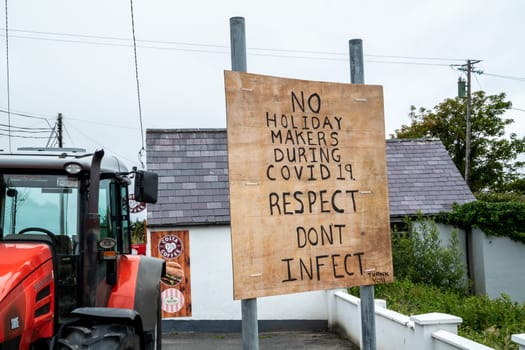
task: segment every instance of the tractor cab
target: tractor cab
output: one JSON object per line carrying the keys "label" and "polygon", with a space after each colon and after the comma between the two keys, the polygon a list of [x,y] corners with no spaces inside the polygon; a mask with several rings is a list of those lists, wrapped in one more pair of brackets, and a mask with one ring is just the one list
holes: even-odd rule
{"label": "tractor cab", "polygon": [[[91,154],[79,149],[24,149],[16,154],[0,154],[0,242],[6,252],[11,248],[22,250],[32,248],[34,243],[48,246],[52,257],[55,298],[53,308],[55,332],[61,324],[70,319],[72,310],[82,307],[98,308],[110,306],[110,299],[119,281],[119,265],[128,266],[126,255],[131,254],[131,240],[128,201],[128,187],[134,178],[136,201],[156,202],[157,182],[156,174],[143,171],[129,171],[116,157],[106,157],[102,150]],[[119,263],[121,256],[125,261]]]}

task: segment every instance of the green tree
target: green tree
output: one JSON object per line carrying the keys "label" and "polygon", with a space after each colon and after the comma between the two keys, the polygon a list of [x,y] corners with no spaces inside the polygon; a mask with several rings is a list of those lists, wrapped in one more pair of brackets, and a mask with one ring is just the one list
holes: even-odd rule
{"label": "green tree", "polygon": [[131,226],[131,233],[132,243],[144,243],[145,239],[146,222],[145,220],[141,221],[136,220]]}
{"label": "green tree", "polygon": [[[503,118],[503,114],[512,106],[511,102],[505,100],[505,93],[487,96],[482,90],[472,93],[471,114],[471,150],[469,186],[474,193],[484,190],[499,192],[525,190],[522,177],[518,170],[525,164],[517,160],[519,154],[525,152],[525,138],[519,138],[515,133],[505,136],[505,127],[513,123],[513,119]],[[445,99],[431,110],[412,106],[410,111],[411,125],[403,125],[390,137],[397,138],[412,138],[435,137],[441,140],[460,172],[464,175],[465,166],[466,98]]]}

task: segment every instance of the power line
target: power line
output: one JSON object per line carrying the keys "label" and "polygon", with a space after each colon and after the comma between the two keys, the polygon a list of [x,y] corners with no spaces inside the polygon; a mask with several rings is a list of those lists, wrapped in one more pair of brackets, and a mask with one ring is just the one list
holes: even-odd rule
{"label": "power line", "polygon": [[[261,50],[287,53],[291,53],[295,52],[308,54],[345,55],[342,53],[302,50],[271,49],[253,48],[248,48],[248,55],[253,56],[292,59],[301,59],[327,61],[332,61],[347,62],[347,58],[313,56],[295,55],[285,55],[261,53],[254,52],[249,50]],[[48,38],[40,38],[12,35],[11,37],[26,39],[32,39],[68,43],[85,44],[101,46],[120,47],[134,47],[133,45],[112,43],[108,43],[88,41]],[[228,55],[229,51],[217,51],[205,49],[195,49],[171,47],[165,47],[141,45],[136,45],[137,48],[160,50],[198,53],[217,54]],[[443,64],[419,62],[411,62],[376,60],[367,60],[368,63],[393,64],[415,65],[426,66],[449,66],[449,64]],[[363,55],[366,57],[373,57],[396,58],[406,57],[406,59],[424,59],[445,61],[445,58],[411,58],[407,56],[373,55]],[[181,45],[188,45],[208,47],[223,47],[218,45],[179,43]],[[168,42],[157,42],[158,43],[170,43]],[[224,46],[225,49],[229,47]],[[455,61],[457,59],[450,59]]]}
{"label": "power line", "polygon": [[365,62],[370,63],[390,64],[415,65],[422,66],[433,66],[450,67],[450,64],[431,63],[419,62],[413,62],[393,61],[373,60],[368,60]]}
{"label": "power line", "polygon": [[[135,40],[134,45],[93,41],[38,37],[33,36],[11,35],[11,38],[17,38],[83,44],[120,47],[138,47],[147,49],[162,50],[169,50],[185,52],[191,52],[215,54],[228,54],[229,46],[216,44],[175,41],[147,40]],[[341,52],[317,50],[288,49],[253,47],[248,49],[248,55],[255,56],[281,58],[321,60],[332,61],[347,61],[347,53]],[[396,55],[367,54],[363,56],[373,59],[366,62],[370,63],[412,65],[429,66],[447,66],[449,65],[417,61],[440,61],[444,62],[461,61],[465,59],[455,58],[420,56]],[[110,36],[79,34],[12,29],[11,29],[8,31],[13,32],[42,35],[77,38],[103,40],[110,40],[122,42],[128,42],[129,38]],[[520,77],[498,74],[494,74],[483,72],[484,75],[505,79],[519,81],[525,81],[525,77]],[[136,45],[136,43],[145,43],[163,45],[176,45],[183,46],[200,47],[204,49],[153,46],[149,45]],[[283,53],[283,55],[257,52],[253,52],[256,51]],[[392,60],[375,60],[372,58],[383,58]],[[328,57],[311,56],[313,55],[323,55]],[[410,62],[398,60],[412,60]],[[223,49],[218,51],[210,49]],[[294,54],[305,54],[303,55],[292,55]]]}
{"label": "power line", "polygon": [[48,137],[38,136],[26,136],[18,135],[8,134],[0,133],[0,135],[4,136],[8,136],[12,138],[16,138],[33,139],[48,139]]}
{"label": "power line", "polygon": [[438,61],[464,61],[464,59],[452,58],[434,57],[414,56],[406,56],[386,55],[366,54],[363,56],[368,57],[388,58],[401,59],[417,59],[421,60]]}
{"label": "power line", "polygon": [[111,149],[103,145],[103,144],[91,137],[79,130],[78,128],[72,127],[74,130],[99,147],[103,148],[120,157],[121,158],[126,160],[131,163],[134,163],[134,161],[124,156],[119,154]]}
{"label": "power line", "polygon": [[12,133],[16,133],[35,134],[47,133],[53,130],[49,129],[51,130],[15,130],[12,128],[8,128],[7,124],[6,126],[2,125],[0,127],[0,131],[8,132]]}
{"label": "power line", "polygon": [[53,118],[48,118],[40,116],[34,115],[27,113],[19,113],[13,112],[8,110],[0,109],[0,113],[7,113],[13,115],[29,118],[37,119],[41,120],[50,121],[48,120]]}
{"label": "power line", "polygon": [[4,124],[0,123],[0,127],[9,127],[12,129],[20,129],[21,133],[22,131],[26,132],[29,131],[38,132],[49,131],[52,129],[46,128],[40,128],[28,127],[24,127],[16,126],[8,124]]}
{"label": "power line", "polygon": [[483,72],[482,74],[488,76],[490,76],[504,79],[511,80],[521,81],[525,81],[525,78],[523,77],[519,77],[504,75],[496,74],[492,74]]}
{"label": "power line", "polygon": [[68,137],[71,143],[71,145],[75,146],[74,145],[74,143],[72,138],[70,134],[69,135],[68,127],[67,129],[65,124],[64,123],[63,129],[66,134]]}
{"label": "power line", "polygon": [[[525,81],[525,77],[520,77],[505,75],[497,74],[487,73],[482,70],[473,70],[472,73],[475,73],[479,75],[482,75],[494,77],[511,80],[520,81]],[[463,67],[466,65],[451,65],[452,68],[455,69],[462,71],[466,71],[466,69],[461,67]]]}
{"label": "power line", "polygon": [[81,122],[97,125],[102,126],[117,127],[115,128],[126,129],[135,130],[138,128],[125,125],[111,124],[113,123],[98,122],[82,119],[70,117],[68,115],[68,120],[71,121],[71,120]]}
{"label": "power line", "polygon": [[[89,120],[71,117],[68,116],[68,120],[71,121],[75,121],[92,124],[102,126],[106,126],[119,128],[124,129],[136,130],[136,128],[131,126],[114,124],[110,123],[101,122],[97,122]],[[43,120],[47,122],[49,122],[49,120],[54,120],[54,118],[50,117],[46,118],[41,116],[30,113],[21,113],[11,112],[11,115],[14,115],[23,117],[36,119]],[[7,113],[7,110],[3,109],[0,108],[0,113]]]}
{"label": "power line", "polygon": [[[9,57],[9,47],[8,12],[8,0],[5,0],[5,36],[6,44],[5,42],[6,50],[6,75],[7,99],[7,103],[8,109],[7,107],[8,122],[9,126],[11,124],[10,101],[10,80]],[[9,151],[11,152],[12,145],[11,144],[10,130],[8,130],[8,135],[7,135],[9,139],[8,144]]]}
{"label": "power line", "polygon": [[139,77],[138,68],[137,49],[135,31],[134,13],[133,6],[133,0],[130,0],[131,16],[132,27],[133,43],[134,53],[135,69],[136,85],[138,105],[139,117],[140,127],[142,146],[139,152],[139,161],[144,169],[144,164],[142,158],[144,154],[145,150],[143,123],[141,104],[140,89]]}
{"label": "power line", "polygon": [[[25,33],[33,34],[50,35],[58,36],[75,37],[93,39],[111,40],[120,41],[124,41],[129,42],[130,38],[107,36],[92,35],[80,34],[66,33],[50,32],[23,30],[11,29],[11,31]],[[221,48],[229,49],[229,46],[224,45],[212,44],[194,43],[175,41],[171,41],[149,40],[141,39],[135,41],[139,42],[150,43],[163,44],[176,45],[197,46]],[[41,39],[45,40],[47,38],[33,37],[23,37],[21,38],[36,39]]]}
{"label": "power line", "polygon": [[[295,58],[324,60],[343,61],[347,61],[347,53],[330,51],[314,50],[286,49],[254,47],[247,50],[250,50],[249,55],[282,58]],[[220,51],[204,49],[195,49],[168,47],[151,46],[139,45],[138,47],[151,49],[183,51],[188,52],[198,52],[218,54],[229,54],[229,46],[225,45],[172,41],[148,40],[135,40],[137,42],[166,45],[175,45],[199,47],[218,49],[225,49]],[[12,30],[17,32],[24,33],[44,35],[61,36],[77,38],[122,41],[130,41],[126,38],[107,36],[78,34],[21,30]],[[86,44],[121,47],[128,47],[133,46],[127,44],[111,43],[96,41],[89,41],[49,38],[17,35],[12,37],[27,39],[54,41],[70,43]],[[388,55],[369,54],[363,56],[374,58],[396,59],[434,61],[462,61],[464,59],[454,58],[416,56]],[[284,55],[257,53],[252,51],[280,52],[284,53],[333,56],[341,56],[342,58],[310,56]],[[370,61],[374,63],[399,63],[396,61]],[[422,65],[433,65],[426,63],[419,63]],[[416,61],[410,64],[418,64]]]}

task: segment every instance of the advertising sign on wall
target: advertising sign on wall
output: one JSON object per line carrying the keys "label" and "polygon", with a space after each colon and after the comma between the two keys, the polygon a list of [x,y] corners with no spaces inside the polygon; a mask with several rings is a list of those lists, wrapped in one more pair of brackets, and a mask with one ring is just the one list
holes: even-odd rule
{"label": "advertising sign on wall", "polygon": [[166,261],[166,276],[162,278],[161,283],[162,318],[191,316],[192,309],[191,306],[190,262],[189,231],[163,231],[161,232],[151,232],[151,255],[155,257],[161,258]]}

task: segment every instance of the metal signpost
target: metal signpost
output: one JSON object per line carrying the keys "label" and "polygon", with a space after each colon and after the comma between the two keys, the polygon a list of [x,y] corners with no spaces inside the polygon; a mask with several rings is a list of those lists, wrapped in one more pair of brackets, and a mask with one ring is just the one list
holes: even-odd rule
{"label": "metal signpost", "polygon": [[[360,287],[361,313],[362,341],[362,350],[376,350],[375,310],[374,297],[374,285],[365,285]],[[360,39],[353,39],[349,41],[350,69],[351,83],[356,84],[364,84],[364,66],[362,40]]]}
{"label": "metal signpost", "polygon": [[[233,71],[247,72],[246,36],[245,33],[245,21],[243,17],[231,17],[230,22],[231,58],[232,70]],[[257,299],[255,298],[241,300],[242,330],[243,350],[259,350],[258,331],[257,308]]]}

